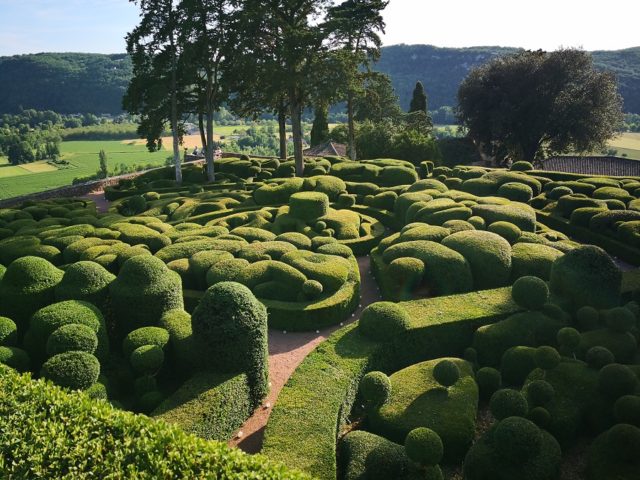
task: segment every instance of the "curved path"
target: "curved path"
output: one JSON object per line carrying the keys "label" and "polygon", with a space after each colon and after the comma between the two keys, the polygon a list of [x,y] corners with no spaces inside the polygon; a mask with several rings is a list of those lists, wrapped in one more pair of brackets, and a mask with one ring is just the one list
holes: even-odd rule
{"label": "curved path", "polygon": [[95,201],[97,212],[99,213],[104,213],[108,212],[110,202],[105,199],[104,190],[100,189],[91,192],[79,198]]}
{"label": "curved path", "polygon": [[[262,447],[264,431],[272,409],[281,390],[295,370],[308,354],[319,344],[326,339],[343,324],[326,328],[318,332],[305,332],[285,333],[281,331],[270,330],[268,339],[269,345],[269,377],[271,386],[269,394],[263,403],[243,425],[229,442],[230,446],[237,447],[248,453],[258,453]],[[363,309],[371,303],[381,300],[379,290],[371,272],[369,256],[357,258],[361,277],[360,294],[361,299],[359,307],[349,319],[343,323],[348,324],[358,319]]]}

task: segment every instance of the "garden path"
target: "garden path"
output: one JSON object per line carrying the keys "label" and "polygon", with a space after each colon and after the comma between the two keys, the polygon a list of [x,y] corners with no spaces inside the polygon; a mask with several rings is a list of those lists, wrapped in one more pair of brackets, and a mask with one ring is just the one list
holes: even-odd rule
{"label": "garden path", "polygon": [[101,190],[96,190],[89,193],[81,197],[81,198],[94,201],[95,202],[98,213],[107,213],[110,205],[110,202],[105,199],[104,190],[100,189]]}
{"label": "garden path", "polygon": [[[258,407],[229,442],[230,446],[237,447],[248,453],[257,453],[261,450],[264,436],[264,430],[273,407],[281,390],[297,367],[312,350],[341,326],[337,325],[314,332],[287,332],[270,330],[268,339],[269,345],[269,377],[271,385],[270,392],[262,406]],[[362,310],[371,303],[381,300],[380,293],[371,271],[370,256],[358,257],[361,280],[360,292],[361,298],[359,307],[345,323],[351,323],[359,319]]]}

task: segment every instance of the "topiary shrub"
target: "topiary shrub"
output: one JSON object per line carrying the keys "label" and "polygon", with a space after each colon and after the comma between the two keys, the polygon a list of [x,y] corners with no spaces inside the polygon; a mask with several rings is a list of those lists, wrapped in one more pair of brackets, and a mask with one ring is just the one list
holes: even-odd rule
{"label": "topiary shrub", "polygon": [[169,270],[162,260],[151,256],[137,256],[126,260],[117,278],[111,284],[109,288],[111,296],[112,315],[116,322],[116,332],[121,339],[130,331],[140,327],[156,324],[162,314],[170,310],[184,308],[182,292],[182,283],[179,275]]}
{"label": "topiary shrub", "polygon": [[137,408],[142,412],[147,414],[152,412],[165,400],[165,396],[161,392],[157,391],[150,391],[141,396],[137,403]]}
{"label": "topiary shrub", "polygon": [[457,365],[453,362],[449,360],[443,360],[435,365],[433,372],[433,376],[437,382],[445,388],[445,389],[453,385],[457,382],[460,377],[460,371]]}
{"label": "topiary shrub", "polygon": [[622,274],[610,256],[601,248],[594,246],[583,246],[571,250],[554,262],[551,273],[550,282],[551,291],[565,298],[572,303],[575,309],[587,305],[597,308],[611,308],[619,305],[622,278]]}
{"label": "topiary shrub", "polygon": [[329,208],[329,199],[326,194],[318,192],[301,192],[292,194],[289,201],[290,210],[289,211],[290,215],[303,221],[308,222],[326,215]]}
{"label": "topiary shrub", "polygon": [[374,371],[366,374],[361,380],[359,386],[359,394],[366,404],[368,408],[378,408],[386,403],[390,396],[392,387],[389,377],[382,372]]}
{"label": "topiary shrub", "polygon": [[17,327],[15,323],[10,319],[6,317],[0,317],[0,345],[8,346],[12,346],[16,344],[17,340]]}
{"label": "topiary shrub", "polygon": [[424,467],[434,466],[440,463],[443,457],[444,449],[442,441],[439,435],[434,431],[425,427],[421,427],[410,431],[405,440],[404,444],[406,453],[409,458],[416,463]]}
{"label": "topiary shrub", "polygon": [[634,395],[624,395],[617,399],[614,405],[614,415],[617,421],[621,423],[630,424],[640,428],[640,396]]}
{"label": "topiary shrub", "polygon": [[511,171],[530,171],[534,169],[533,165],[529,162],[520,160],[522,161],[517,161],[512,164],[510,168]]}
{"label": "topiary shrub", "polygon": [[24,330],[31,315],[39,309],[55,301],[54,292],[55,287],[61,280],[64,273],[48,261],[39,257],[26,256],[13,261],[8,267],[0,282],[0,314],[11,318],[16,324],[20,332]]}
{"label": "topiary shrub", "polygon": [[533,197],[533,191],[531,187],[527,185],[520,183],[514,182],[510,182],[502,185],[498,188],[497,194],[500,196],[510,199],[510,200],[524,203],[528,203]]}
{"label": "topiary shrub", "polygon": [[518,345],[507,350],[503,355],[501,360],[500,369],[503,381],[508,384],[519,385],[523,383],[529,375],[536,367],[535,355],[536,349],[531,347]]}
{"label": "topiary shrub", "polygon": [[164,350],[170,339],[170,333],[164,328],[151,326],[153,327],[143,327],[132,331],[127,335],[123,341],[122,347],[125,357],[129,357],[134,350],[145,345],[155,345]]}
{"label": "topiary shrub", "polygon": [[637,321],[635,316],[629,309],[622,307],[616,307],[606,312],[605,318],[608,328],[617,333],[624,333],[629,331],[636,325]]}
{"label": "topiary shrub", "polygon": [[539,278],[531,276],[524,276],[517,279],[512,286],[512,297],[517,304],[523,308],[534,310],[540,310],[549,298],[549,289],[546,283]]}
{"label": "topiary shrub", "polygon": [[598,310],[590,306],[583,306],[577,310],[576,314],[576,318],[579,326],[581,330],[592,330],[598,328],[599,324],[599,314]]}
{"label": "topiary shrub", "polygon": [[543,407],[553,400],[555,393],[553,386],[548,382],[544,380],[535,380],[527,384],[526,391],[528,404],[533,407]]}
{"label": "topiary shrub", "polygon": [[480,395],[483,399],[488,399],[501,387],[502,381],[500,371],[491,367],[483,367],[478,369],[475,375],[475,379],[479,389]]}
{"label": "topiary shrub", "polygon": [[312,300],[316,299],[320,297],[323,291],[323,285],[319,281],[313,280],[306,280],[302,286],[302,292],[306,298]]}
{"label": "topiary shrub", "polygon": [[204,368],[230,373],[245,372],[249,380],[254,405],[258,404],[268,391],[268,381],[267,314],[266,308],[256,298],[246,286],[233,282],[220,282],[207,290],[192,315],[192,327],[195,340],[198,345],[202,364]]}
{"label": "topiary shrub", "polygon": [[398,304],[390,302],[376,302],[366,307],[362,313],[359,322],[359,330],[365,336],[377,341],[390,341],[396,336],[406,331],[410,322],[410,316],[403,307]]}
{"label": "topiary shrub", "polygon": [[151,375],[156,374],[162,366],[165,357],[162,348],[157,345],[144,345],[135,349],[131,354],[129,358],[131,364],[133,368],[138,374]]}
{"label": "topiary shrub", "polygon": [[523,232],[515,225],[509,222],[502,221],[498,221],[493,223],[488,226],[488,231],[499,235],[505,239],[511,244],[513,244],[519,239]]}
{"label": "topiary shrub", "polygon": [[61,281],[55,288],[55,295],[57,300],[80,300],[91,303],[103,310],[106,306],[109,292],[108,288],[111,283],[116,277],[99,264],[91,261],[79,261],[68,266],[65,270]]}
{"label": "topiary shrub", "polygon": [[551,421],[551,415],[547,409],[543,407],[533,407],[530,411],[527,418],[539,427],[542,428],[547,428],[547,427]]}
{"label": "topiary shrub", "polygon": [[520,242],[512,246],[512,279],[516,279],[525,276],[534,276],[547,281],[550,277],[552,265],[555,260],[563,255],[562,252],[550,246],[532,243],[524,243]]}
{"label": "topiary shrub", "polygon": [[542,434],[540,429],[529,420],[516,416],[506,418],[498,423],[494,432],[494,439],[497,449],[506,456],[511,458],[515,462],[522,462],[539,452],[542,439]]}
{"label": "topiary shrub", "polygon": [[579,331],[571,327],[564,327],[558,331],[557,338],[561,353],[565,355],[573,355],[577,350],[580,344],[581,338]]}
{"label": "topiary shrub", "polygon": [[606,348],[601,346],[595,346],[586,351],[585,360],[589,367],[594,369],[599,370],[605,366],[613,363],[615,360],[614,356],[612,352]]}
{"label": "topiary shrub", "polygon": [[76,390],[83,390],[89,388],[92,384],[96,382],[100,373],[100,365],[98,359],[94,356],[86,352],[74,351],[59,354],[52,357],[44,363],[41,371],[41,375],[60,386]]}
{"label": "topiary shrub", "polygon": [[598,375],[598,388],[601,393],[607,397],[615,400],[622,396],[634,393],[638,383],[638,379],[632,370],[626,365],[612,363],[602,367]]}
{"label": "topiary shrub", "polygon": [[548,199],[553,200],[558,200],[562,197],[566,195],[571,195],[575,192],[569,187],[567,186],[559,186],[555,187],[546,194]]}
{"label": "topiary shrub", "polygon": [[57,354],[72,351],[81,351],[94,354],[98,345],[98,338],[94,329],[86,325],[80,324],[66,324],[58,328],[49,336],[46,346],[46,351],[48,356],[53,356]]}
{"label": "topiary shrub", "polygon": [[527,401],[523,395],[519,391],[511,389],[502,389],[497,391],[491,396],[489,404],[491,412],[496,419],[501,420],[510,417],[525,417],[529,409]]}
{"label": "topiary shrub", "polygon": [[544,370],[551,370],[557,367],[560,362],[561,358],[557,350],[550,346],[541,346],[536,349],[535,356],[535,360],[538,367]]}
{"label": "topiary shrub", "polygon": [[425,269],[424,263],[420,259],[409,257],[402,257],[394,260],[389,264],[386,273],[391,280],[396,294],[394,300],[407,300],[411,299],[413,290],[419,286],[422,281],[424,275]]}
{"label": "topiary shrub", "polygon": [[20,372],[28,372],[30,369],[30,359],[28,353],[19,348],[10,346],[0,346],[0,363],[8,366]]}

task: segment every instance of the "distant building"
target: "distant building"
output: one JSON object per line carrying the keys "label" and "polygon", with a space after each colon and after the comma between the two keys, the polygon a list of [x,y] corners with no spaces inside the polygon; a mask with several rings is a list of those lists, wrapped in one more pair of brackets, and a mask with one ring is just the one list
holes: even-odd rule
{"label": "distant building", "polygon": [[304,150],[303,153],[304,156],[314,157],[333,156],[347,156],[347,146],[343,144],[331,142],[327,142]]}
{"label": "distant building", "polygon": [[623,176],[640,176],[640,161],[631,159],[611,156],[556,156],[542,161],[543,165],[543,170],[590,175]]}

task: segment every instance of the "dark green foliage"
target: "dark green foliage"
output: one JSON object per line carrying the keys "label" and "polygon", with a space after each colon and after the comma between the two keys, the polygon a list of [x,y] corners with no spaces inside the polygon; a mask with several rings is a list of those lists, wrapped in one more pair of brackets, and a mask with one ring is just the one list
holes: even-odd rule
{"label": "dark green foliage", "polygon": [[501,236],[507,240],[510,244],[514,244],[521,236],[522,232],[517,226],[511,223],[503,221],[499,221],[493,223],[488,226],[488,231],[492,232]]}
{"label": "dark green foliage", "polygon": [[635,326],[637,322],[635,315],[625,307],[616,307],[606,312],[606,324],[613,332],[624,333],[630,331]]}
{"label": "dark green foliage", "polygon": [[145,345],[155,345],[162,349],[164,349],[170,338],[169,332],[163,328],[151,326],[139,328],[130,332],[123,341],[122,348],[125,357],[129,357],[134,350]]}
{"label": "dark green foliage", "polygon": [[442,474],[436,466],[437,472],[427,474],[423,471],[407,457],[404,447],[379,436],[360,430],[355,430],[344,436],[338,446],[339,457],[345,480],[386,480],[391,478],[401,480],[442,480]]}
{"label": "dark green foliage", "polygon": [[529,406],[534,407],[544,406],[553,400],[555,390],[551,384],[543,380],[535,380],[527,384],[526,390],[527,398]]}
{"label": "dark green foliage", "polygon": [[164,353],[161,347],[157,345],[143,345],[143,346],[136,348],[131,354],[129,358],[133,368],[137,373],[149,375],[155,374],[161,367],[164,361]]}
{"label": "dark green foliage", "polygon": [[544,281],[537,277],[531,276],[524,276],[517,279],[512,286],[512,295],[515,302],[521,307],[532,310],[539,310],[547,302],[549,295],[549,290],[547,285]]}
{"label": "dark green foliage", "polygon": [[570,195],[574,193],[570,187],[566,186],[556,186],[546,194],[547,198],[551,200],[558,200],[562,197],[566,195]]}
{"label": "dark green foliage", "polygon": [[157,390],[157,381],[155,376],[148,375],[144,375],[137,378],[134,382],[134,391],[137,397],[141,397],[143,395],[148,392]]}
{"label": "dark green foliage", "polygon": [[70,351],[53,356],[45,362],[42,368],[41,375],[45,378],[49,379],[59,386],[74,389],[85,390],[97,381],[100,371],[100,365],[98,359],[92,355],[86,352],[76,351]]}
{"label": "dark green foliage", "polygon": [[544,370],[551,370],[556,367],[559,363],[561,359],[559,353],[555,348],[548,346],[541,346],[536,349],[535,356],[536,363],[538,367]]}
{"label": "dark green foliage", "polygon": [[599,435],[590,446],[588,453],[588,461],[586,475],[587,480],[613,480],[620,479],[629,480],[637,478],[638,468],[640,467],[637,453],[640,448],[640,428],[623,423],[617,425]]}
{"label": "dark green foliage", "polygon": [[390,263],[386,272],[396,288],[398,292],[397,300],[407,300],[411,298],[413,290],[421,284],[425,269],[424,264],[420,259],[408,257],[402,257],[394,260]]}
{"label": "dark green foliage", "polygon": [[73,323],[61,326],[52,333],[47,340],[46,351],[48,356],[53,356],[57,354],[72,351],[81,351],[94,354],[98,345],[98,339],[95,330],[86,325]]}
{"label": "dark green foliage", "polygon": [[638,344],[634,335],[630,332],[622,333],[617,333],[607,328],[588,331],[581,334],[581,340],[578,351],[579,354],[585,354],[591,347],[600,346],[607,348],[613,355],[617,363],[632,363],[636,353]]}
{"label": "dark green foliage", "polygon": [[587,350],[585,357],[585,360],[589,366],[589,367],[594,369],[599,370],[605,366],[613,363],[615,360],[613,353],[605,347],[599,346],[594,346]]}
{"label": "dark green foliage", "polygon": [[140,397],[137,403],[137,409],[144,413],[150,413],[154,410],[165,400],[165,396],[161,392],[157,391],[149,391]]}
{"label": "dark green foliage", "polygon": [[422,427],[410,431],[405,440],[404,445],[407,456],[413,461],[423,466],[433,466],[439,464],[443,457],[444,449],[442,441],[439,435],[434,431],[428,428]]}
{"label": "dark green foliage", "polygon": [[326,194],[318,192],[301,192],[292,194],[289,200],[290,210],[290,214],[294,217],[308,222],[323,216],[327,214],[329,205],[329,200]]}
{"label": "dark green foliage", "polygon": [[536,349],[531,347],[523,346],[515,346],[510,348],[503,354],[500,365],[500,370],[504,384],[521,385],[529,375],[536,367],[535,355]]}
{"label": "dark green foliage", "polygon": [[511,165],[510,170],[513,171],[530,171],[534,169],[532,164],[530,162],[524,161],[516,161]]}
{"label": "dark green foliage", "polygon": [[143,326],[154,325],[164,313],[170,310],[183,308],[182,285],[178,274],[169,270],[160,259],[150,256],[136,256],[125,262],[117,278],[110,285],[109,289],[111,296],[112,313],[117,322],[117,331],[119,336],[123,337],[130,331]]}
{"label": "dark green foliage", "polygon": [[545,280],[549,279],[553,262],[564,254],[563,253],[547,245],[531,243],[516,243],[512,248],[512,278],[516,279],[523,276],[535,276]]}
{"label": "dark green foliage", "polygon": [[580,343],[581,338],[579,331],[574,328],[570,327],[566,327],[559,330],[557,336],[557,340],[560,347],[561,353],[566,355],[570,355],[574,353],[577,349]]}
{"label": "dark green foliage", "polygon": [[15,323],[10,319],[6,317],[0,317],[0,345],[8,346],[12,346],[16,344],[17,340],[17,327]]}
{"label": "dark green foliage", "polygon": [[638,383],[638,379],[632,370],[628,366],[615,363],[603,366],[598,375],[598,390],[604,395],[614,400],[622,396],[634,393]]}
{"label": "dark green foliage", "polygon": [[427,96],[424,89],[422,82],[418,81],[415,86],[413,92],[411,101],[409,107],[409,113],[416,112],[422,112],[427,113]]}
{"label": "dark green foliage", "polygon": [[401,305],[390,302],[377,302],[366,307],[363,311],[360,318],[359,329],[362,334],[372,339],[380,341],[390,341],[396,336],[406,331],[409,325],[410,319],[408,314]]}
{"label": "dark green foliage", "polygon": [[539,427],[544,429],[548,426],[551,420],[551,416],[549,412],[546,408],[542,407],[533,407],[529,412],[527,418]]}
{"label": "dark green foliage", "polygon": [[[262,477],[273,479],[300,479],[308,477],[272,464],[262,456],[248,456],[237,450],[231,450],[219,443],[212,443],[187,434],[179,428],[112,408],[108,403],[89,400],[85,395],[69,394],[60,389],[40,381],[33,381],[27,376],[19,376],[6,369],[0,373],[0,417],[8,436],[0,442],[0,450],[5,456],[11,451],[12,463],[4,466],[3,475],[15,478],[29,478],[37,468],[43,478],[62,478],[69,475],[69,466],[74,466],[74,476],[104,478],[133,469],[143,478],[208,478],[220,477],[224,471],[231,476]],[[51,452],[45,460],[41,456],[43,451]],[[50,415],[53,408],[58,415]],[[24,427],[28,423],[32,426],[28,429]]]}
{"label": "dark green foliage", "polygon": [[533,195],[533,191],[531,187],[527,185],[521,183],[513,182],[509,182],[501,185],[498,189],[497,194],[500,196],[510,199],[510,200],[524,203],[528,203],[532,199]]}
{"label": "dark green foliage", "polygon": [[515,225],[523,231],[530,232],[535,231],[535,212],[532,208],[522,204],[493,205],[489,204],[480,204],[472,206],[473,215],[482,217],[488,225],[498,221],[504,221],[509,222]]}
{"label": "dark green foliage", "polygon": [[637,454],[640,448],[640,429],[631,425],[619,424],[609,430],[607,434],[607,441],[615,454],[622,462],[631,462],[637,464],[639,463],[637,456]]}
{"label": "dark green foliage", "polygon": [[106,303],[108,295],[108,288],[110,284],[116,277],[99,264],[89,261],[79,261],[68,266],[65,270],[61,281],[55,288],[56,300],[82,300],[93,304],[102,309]]}
{"label": "dark green foliage", "polygon": [[19,372],[28,372],[31,364],[29,356],[25,351],[19,348],[10,346],[0,346],[0,364],[3,364],[15,369]]}
{"label": "dark green foliage", "polygon": [[483,367],[478,369],[475,375],[475,379],[480,392],[480,396],[484,399],[488,399],[501,387],[502,381],[500,371],[491,367]]}
{"label": "dark green foliage", "polygon": [[622,278],[621,272],[608,254],[600,248],[595,246],[583,246],[570,251],[555,261],[552,267],[550,285],[552,292],[565,298],[571,302],[576,309],[586,305],[596,308],[610,308],[618,305]]}
{"label": "dark green foliage", "polygon": [[433,376],[438,383],[444,387],[447,388],[453,385],[457,382],[460,377],[460,371],[458,367],[454,362],[447,360],[443,360],[436,364],[433,370]]}
{"label": "dark green foliage", "polygon": [[252,392],[252,399],[256,406],[268,391],[267,344],[267,310],[244,285],[232,282],[220,282],[208,289],[193,314],[192,321],[193,332],[197,341],[202,346],[200,351],[202,366],[222,372],[244,372],[248,376]]}
{"label": "dark green foliage", "polygon": [[315,280],[306,280],[302,286],[302,291],[306,298],[311,299],[316,299],[321,295],[323,291],[323,287],[321,283]]}
{"label": "dark green foliage", "polygon": [[634,395],[624,395],[617,399],[614,405],[614,414],[617,421],[621,423],[625,423],[640,427],[640,396]]}
{"label": "dark green foliage", "polygon": [[581,329],[584,330],[591,330],[597,328],[599,324],[599,314],[598,310],[592,307],[587,305],[582,307],[577,310],[576,314],[576,318]]}
{"label": "dark green foliage", "polygon": [[542,432],[537,426],[528,420],[517,416],[506,418],[499,422],[494,432],[494,440],[497,448],[503,454],[515,462],[521,462],[538,453],[542,442]]}
{"label": "dark green foliage", "polygon": [[0,314],[9,317],[16,323],[19,331],[25,329],[29,318],[36,310],[54,302],[54,289],[63,277],[63,272],[44,259],[36,257],[27,256],[14,261],[8,267],[0,282]]}
{"label": "dark green foliage", "polygon": [[497,391],[491,396],[490,403],[490,408],[491,412],[496,419],[501,420],[510,417],[525,417],[529,409],[527,401],[523,395],[519,391],[511,389],[502,389]]}
{"label": "dark green foliage", "polygon": [[387,402],[391,393],[391,383],[388,376],[382,372],[374,371],[366,374],[361,380],[359,386],[359,394],[365,401],[368,407],[378,408]]}

